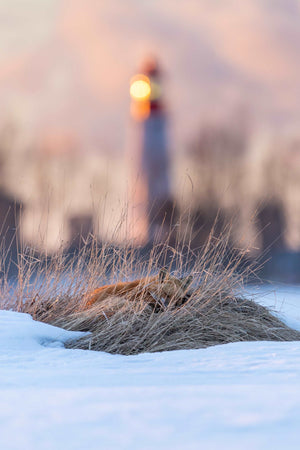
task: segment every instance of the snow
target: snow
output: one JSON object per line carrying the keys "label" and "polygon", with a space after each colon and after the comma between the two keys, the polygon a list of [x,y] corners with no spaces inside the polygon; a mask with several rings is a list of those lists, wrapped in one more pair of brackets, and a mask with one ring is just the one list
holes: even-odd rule
{"label": "snow", "polygon": [[[196,350],[175,351],[153,354],[143,354],[129,357],[89,351],[64,349],[63,344],[67,339],[81,335],[34,321],[29,315],[8,311],[0,311],[0,448],[5,450],[132,449],[267,449],[298,449],[300,434],[300,342],[252,342],[236,343]],[[280,316],[300,330],[300,316],[299,287],[293,290],[279,289],[266,295],[266,289],[262,288],[258,297],[262,303],[278,308]]]}

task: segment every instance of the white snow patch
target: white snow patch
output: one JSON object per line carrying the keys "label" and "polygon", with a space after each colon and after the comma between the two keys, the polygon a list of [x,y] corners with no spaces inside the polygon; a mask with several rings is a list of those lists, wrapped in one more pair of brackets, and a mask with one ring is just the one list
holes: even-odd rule
{"label": "white snow patch", "polygon": [[4,348],[8,351],[14,350],[31,351],[37,349],[42,345],[45,346],[56,346],[63,347],[63,343],[71,339],[75,339],[85,334],[86,333],[72,332],[40,322],[33,321],[32,317],[28,314],[22,314],[10,311],[0,310],[0,349]]}
{"label": "white snow patch", "polygon": [[[4,311],[0,311],[0,448],[6,450],[21,450],[146,449],[231,449],[298,449],[300,437],[300,342],[249,342],[230,344],[204,349],[124,356],[81,350],[66,350],[62,345],[67,340],[81,335],[34,321],[26,314]],[[293,296],[288,300],[294,307],[294,315],[283,307],[281,313],[288,313],[298,327],[300,302]]]}

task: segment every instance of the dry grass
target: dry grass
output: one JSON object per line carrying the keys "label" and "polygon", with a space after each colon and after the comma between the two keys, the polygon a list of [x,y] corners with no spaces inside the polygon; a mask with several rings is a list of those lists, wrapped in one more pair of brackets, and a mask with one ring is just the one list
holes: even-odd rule
{"label": "dry grass", "polygon": [[[175,249],[167,245],[154,247],[143,257],[139,251],[128,248],[119,249],[107,247],[98,248],[96,241],[92,240],[90,244],[85,245],[76,257],[70,259],[61,252],[49,261],[37,259],[30,251],[23,252],[19,259],[17,284],[12,288],[4,277],[1,289],[1,307],[30,313],[34,319],[57,325],[69,330],[91,331],[80,340],[69,342],[67,346],[73,348],[90,349],[128,355],[137,353],[181,349],[201,348],[218,344],[241,341],[260,340],[300,340],[300,333],[291,329],[271,314],[268,309],[242,297],[243,282],[251,272],[251,268],[245,269],[242,275],[236,275],[243,255],[227,257],[228,243],[226,237],[214,239],[212,233],[209,241],[204,249],[197,255],[176,243]],[[177,293],[171,295],[166,306],[157,308],[150,306],[148,300],[152,288],[145,284],[138,289],[121,296],[109,296],[98,304],[86,309],[86,293],[104,284],[118,281],[150,276],[158,272],[160,267],[164,267],[172,276],[193,275],[193,282],[186,293],[181,305],[175,304]],[[160,292],[164,293],[162,284]]]}
{"label": "dry grass", "polygon": [[[88,330],[93,333],[76,342],[71,342],[68,347],[106,351],[112,353],[131,354],[160,351],[182,349],[202,348],[213,345],[239,341],[262,340],[300,340],[300,333],[290,329],[279,320],[272,316],[268,310],[252,301],[235,298],[210,292],[202,292],[201,289],[194,291],[193,296],[186,305],[178,309],[154,313],[151,307],[141,302],[135,303],[129,300],[121,299],[111,299],[105,304],[78,315],[59,321],[58,324],[73,330]],[[114,301],[118,302],[118,311],[107,320],[103,318],[103,311],[110,306],[109,302]]]}

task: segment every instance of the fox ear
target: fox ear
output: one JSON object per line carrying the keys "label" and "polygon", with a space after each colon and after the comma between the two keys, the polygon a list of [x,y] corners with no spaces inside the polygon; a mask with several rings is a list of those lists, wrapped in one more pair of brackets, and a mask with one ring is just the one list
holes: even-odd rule
{"label": "fox ear", "polygon": [[193,277],[194,276],[190,275],[189,276],[182,278],[183,283],[182,285],[183,289],[187,289],[191,284],[193,281]]}
{"label": "fox ear", "polygon": [[158,277],[160,282],[164,281],[168,273],[166,268],[161,268],[159,274],[159,276]]}

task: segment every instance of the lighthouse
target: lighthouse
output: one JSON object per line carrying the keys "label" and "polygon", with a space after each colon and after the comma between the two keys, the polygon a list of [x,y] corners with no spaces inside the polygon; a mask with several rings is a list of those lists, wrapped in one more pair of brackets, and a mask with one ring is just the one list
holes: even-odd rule
{"label": "lighthouse", "polygon": [[170,229],[173,206],[170,183],[170,170],[167,133],[167,116],[163,100],[161,79],[162,75],[156,59],[150,58],[143,63],[140,72],[133,77],[130,84],[131,106],[131,115],[134,122],[135,133],[134,156],[132,161],[135,184],[133,206],[139,217],[145,239],[149,242],[154,242],[164,240]]}

